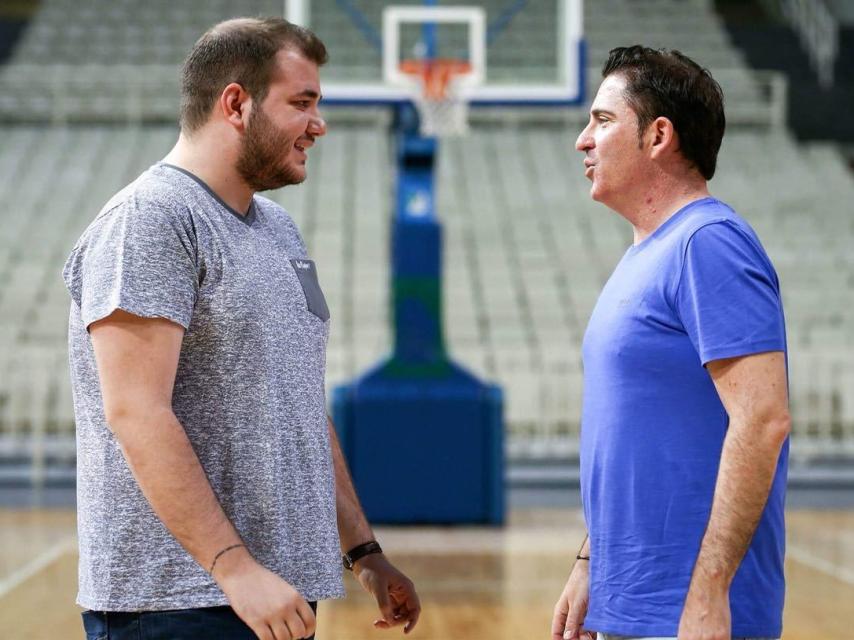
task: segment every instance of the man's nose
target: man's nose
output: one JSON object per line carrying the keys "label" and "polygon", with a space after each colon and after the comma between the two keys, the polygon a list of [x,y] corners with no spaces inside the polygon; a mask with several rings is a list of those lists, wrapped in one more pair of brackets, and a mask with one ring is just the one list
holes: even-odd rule
{"label": "man's nose", "polygon": [[579,135],[576,141],[575,145],[576,151],[585,151],[592,148],[592,137],[589,132],[589,124]]}
{"label": "man's nose", "polygon": [[308,127],[308,133],[316,137],[325,135],[327,131],[327,125],[325,120],[321,116],[319,112],[317,112],[312,117]]}

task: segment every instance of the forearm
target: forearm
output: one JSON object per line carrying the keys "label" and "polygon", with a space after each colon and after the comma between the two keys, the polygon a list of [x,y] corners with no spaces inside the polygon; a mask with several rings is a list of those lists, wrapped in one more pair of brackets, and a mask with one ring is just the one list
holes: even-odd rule
{"label": "forearm", "polygon": [[722,592],[728,591],[730,583],[748,548],[765,506],[774,477],[781,448],[787,433],[788,425],[773,421],[749,425],[731,423],[724,442],[709,522],[700,547],[691,582],[691,589],[716,589]]}
{"label": "forearm", "polygon": [[579,550],[577,555],[580,556],[589,558],[590,554],[589,535],[585,535],[583,542]]}
{"label": "forearm", "polygon": [[111,425],[120,443],[129,466],[142,492],[155,513],[176,539],[204,569],[209,570],[217,553],[230,546],[241,543],[239,535],[225,514],[192,447],[182,426],[169,407],[157,410],[123,416]]}
{"label": "forearm", "polygon": [[585,535],[582,543],[573,561],[570,572],[570,576],[579,572],[586,576],[589,572],[590,554],[589,535]]}
{"label": "forearm", "polygon": [[338,528],[342,551],[346,552],[358,545],[374,539],[374,534],[365,516],[355,491],[350,474],[333,425],[331,419],[328,422],[329,433],[334,469],[335,479]]}

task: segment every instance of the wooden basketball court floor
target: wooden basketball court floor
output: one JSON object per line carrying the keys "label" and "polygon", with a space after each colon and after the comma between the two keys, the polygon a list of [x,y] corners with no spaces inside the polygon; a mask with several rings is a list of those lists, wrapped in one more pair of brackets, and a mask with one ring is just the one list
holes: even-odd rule
{"label": "wooden basketball court floor", "polygon": [[[424,640],[548,640],[552,605],[559,594],[582,533],[582,521],[578,509],[513,509],[506,528],[458,527],[376,528],[377,534],[392,559],[415,581],[423,601],[423,614],[417,629],[407,637]],[[83,640],[75,598],[76,588],[75,512],[65,509],[61,510],[0,510],[0,637],[4,640]],[[788,640],[851,640],[854,636],[854,510],[791,510],[787,515],[789,530],[787,569],[788,585],[784,637]],[[320,640],[364,640],[403,637],[401,630],[379,631],[370,627],[376,613],[371,601],[348,575],[346,600],[320,604],[317,634]]]}

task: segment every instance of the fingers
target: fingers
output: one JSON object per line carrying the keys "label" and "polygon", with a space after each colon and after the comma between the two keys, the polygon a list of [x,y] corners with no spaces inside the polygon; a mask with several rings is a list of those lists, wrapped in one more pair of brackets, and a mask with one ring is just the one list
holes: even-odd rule
{"label": "fingers", "polygon": [[404,627],[404,633],[407,634],[413,630],[417,624],[420,615],[421,609],[419,601],[418,603],[416,598],[416,605],[414,609],[410,610],[408,619],[406,624]]}
{"label": "fingers", "polygon": [[569,640],[573,639],[584,640],[582,626],[584,615],[584,611],[580,610],[577,606],[573,606],[570,610],[566,617],[563,635],[563,640]]}
{"label": "fingers", "polygon": [[304,637],[310,637],[315,633],[316,627],[316,617],[314,611],[311,607],[305,600],[301,598],[296,608],[296,612],[301,619],[304,631]]}
{"label": "fingers", "polygon": [[390,616],[375,620],[373,624],[375,628],[386,629],[401,625],[405,625],[404,630],[407,633],[414,628],[420,615],[420,605],[414,609],[401,605],[394,608]]}
{"label": "fingers", "polygon": [[387,629],[405,622],[397,612],[395,607],[389,594],[387,585],[384,582],[371,589],[376,599],[378,607],[383,618],[374,621],[373,625],[377,628],[382,629]]}
{"label": "fingers", "polygon": [[404,633],[409,634],[415,627],[420,617],[421,607],[417,602],[414,606],[400,606],[395,609],[391,620],[379,619],[373,622],[374,627],[380,629],[386,629],[400,625],[404,625]]}
{"label": "fingers", "polygon": [[551,632],[552,640],[562,640],[566,629],[567,615],[567,608],[565,598],[561,598],[555,606],[553,616]]}
{"label": "fingers", "polygon": [[374,591],[378,606],[385,622],[390,626],[400,623],[395,621],[395,611],[385,585],[381,585]]}
{"label": "fingers", "polygon": [[270,623],[270,628],[275,636],[275,640],[296,640],[311,637],[314,633],[314,617],[310,607],[306,603],[306,607],[311,615],[311,620],[307,621],[302,616],[307,614],[298,608],[289,615],[283,615],[281,619],[276,620]]}
{"label": "fingers", "polygon": [[277,640],[296,640],[310,637],[314,634],[315,628],[315,619],[314,612],[305,600],[300,598],[293,609],[286,609],[281,612],[281,619],[276,621],[273,630]]}
{"label": "fingers", "polygon": [[297,640],[312,636],[315,632],[316,623],[314,611],[298,591],[279,576],[253,561],[238,572],[234,572],[223,582],[222,587],[234,611],[252,630],[260,640]]}
{"label": "fingers", "polygon": [[276,640],[293,640],[293,638],[300,636],[293,636],[289,628],[284,620],[276,620],[271,623],[269,628]]}
{"label": "fingers", "polygon": [[373,622],[374,627],[380,629],[386,629],[404,624],[404,633],[409,633],[416,625],[420,616],[421,608],[420,601],[411,580],[395,569],[385,561],[375,566],[363,565],[358,577],[364,588],[375,597],[380,612],[383,617]]}
{"label": "fingers", "polygon": [[[376,620],[373,625],[379,629],[386,629],[400,625],[404,625],[403,632],[408,633],[414,629],[421,614],[421,603],[415,590],[415,586],[412,581],[404,578],[400,581],[389,586],[389,603],[391,607],[391,617],[383,613],[385,620]],[[377,600],[378,605],[380,601],[379,594]]]}
{"label": "fingers", "polygon": [[404,633],[408,633],[414,629],[420,616],[421,609],[420,600],[415,589],[414,585],[411,581],[406,580],[403,585],[401,597],[402,602],[402,606],[398,608],[398,612],[401,616],[401,620],[406,622],[404,629]]}
{"label": "fingers", "polygon": [[252,624],[247,623],[260,640],[296,640],[311,637],[315,631],[316,622],[314,612],[305,600],[301,599],[292,607],[288,606],[284,607],[270,617],[256,620]]}
{"label": "fingers", "polygon": [[565,598],[561,597],[554,609],[551,633],[552,640],[596,640],[596,633],[587,631],[582,629],[582,625],[585,612],[582,606],[574,606],[570,608],[569,604]]}
{"label": "fingers", "polygon": [[253,631],[259,640],[277,640],[273,632],[270,628],[266,623],[254,624],[249,624],[247,621],[247,625]]}
{"label": "fingers", "polygon": [[294,640],[308,637],[312,634],[307,633],[305,625],[300,616],[295,613],[286,620],[287,627],[291,635]]}

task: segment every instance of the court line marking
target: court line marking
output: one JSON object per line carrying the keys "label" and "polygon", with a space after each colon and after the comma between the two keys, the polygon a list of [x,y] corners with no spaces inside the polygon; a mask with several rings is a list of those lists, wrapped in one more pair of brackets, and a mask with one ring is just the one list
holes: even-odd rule
{"label": "court line marking", "polygon": [[854,587],[854,571],[839,566],[830,561],[823,559],[808,551],[798,546],[792,545],[788,545],[786,551],[787,555],[799,562],[807,566],[812,567],[830,576],[848,584]]}
{"label": "court line marking", "polygon": [[2,598],[67,553],[76,549],[76,537],[73,536],[59,542],[52,547],[43,552],[26,564],[0,580],[0,598]]}

